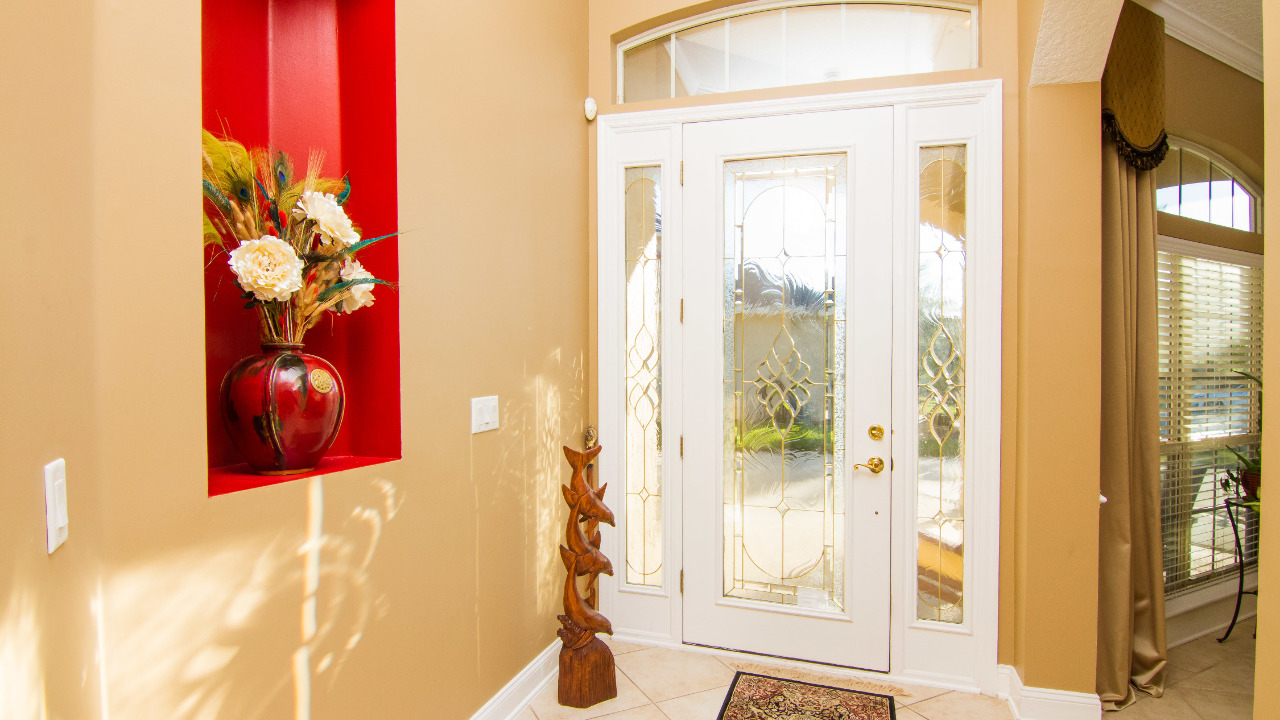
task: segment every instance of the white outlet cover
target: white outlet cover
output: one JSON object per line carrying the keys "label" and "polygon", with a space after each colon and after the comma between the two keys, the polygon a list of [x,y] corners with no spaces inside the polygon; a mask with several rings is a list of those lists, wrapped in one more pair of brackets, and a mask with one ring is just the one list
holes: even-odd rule
{"label": "white outlet cover", "polygon": [[50,555],[67,540],[69,524],[67,504],[65,459],[60,458],[44,466],[44,483],[46,506],[47,549]]}
{"label": "white outlet cover", "polygon": [[473,434],[497,429],[499,425],[499,415],[498,396],[485,396],[487,397],[472,398],[472,426],[471,430]]}

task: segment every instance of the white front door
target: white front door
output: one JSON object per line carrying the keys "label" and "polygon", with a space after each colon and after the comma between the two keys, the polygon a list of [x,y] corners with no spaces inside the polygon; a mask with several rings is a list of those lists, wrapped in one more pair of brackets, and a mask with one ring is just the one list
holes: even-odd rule
{"label": "white front door", "polygon": [[891,357],[893,242],[893,108],[877,107],[684,124],[683,129],[683,499],[683,642],[887,672],[890,640]]}

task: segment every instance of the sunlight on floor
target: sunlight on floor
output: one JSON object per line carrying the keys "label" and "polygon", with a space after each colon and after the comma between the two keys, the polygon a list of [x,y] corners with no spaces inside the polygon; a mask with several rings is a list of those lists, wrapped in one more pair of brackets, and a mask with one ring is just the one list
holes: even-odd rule
{"label": "sunlight on floor", "polygon": [[1247,720],[1252,717],[1254,675],[1256,618],[1239,622],[1225,643],[1217,643],[1218,634],[1203,637],[1170,650],[1169,667],[1165,695],[1160,698],[1152,698],[1140,693],[1138,702],[1128,708],[1107,716],[1104,720],[1230,720]]}
{"label": "sunlight on floor", "polygon": [[556,681],[550,682],[514,720],[716,720],[736,671],[762,674],[872,693],[894,695],[896,720],[1014,720],[1006,702],[991,697],[900,683],[882,683],[771,664],[766,659],[746,660],[738,657],[644,646],[603,638],[614,651],[617,670],[618,697],[587,709],[566,708],[558,705]]}

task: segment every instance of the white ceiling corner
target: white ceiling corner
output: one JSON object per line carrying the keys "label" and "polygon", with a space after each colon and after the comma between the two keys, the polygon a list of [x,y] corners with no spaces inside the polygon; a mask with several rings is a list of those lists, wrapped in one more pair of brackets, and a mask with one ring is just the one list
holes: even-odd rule
{"label": "white ceiling corner", "polygon": [[1258,80],[1263,81],[1262,0],[1135,0],[1140,4],[1162,16],[1166,22],[1166,34],[1223,62]]}
{"label": "white ceiling corner", "polygon": [[1099,81],[1103,73],[1116,23],[1124,0],[1046,0],[1037,39],[1029,85],[1064,84]]}

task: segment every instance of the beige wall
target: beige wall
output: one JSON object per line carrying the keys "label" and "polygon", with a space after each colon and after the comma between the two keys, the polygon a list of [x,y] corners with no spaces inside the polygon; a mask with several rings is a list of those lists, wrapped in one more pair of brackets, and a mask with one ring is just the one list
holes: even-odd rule
{"label": "beige wall", "polygon": [[[1268,512],[1262,515],[1261,547],[1260,551],[1257,642],[1254,719],[1280,717],[1280,684],[1267,681],[1280,676],[1280,585],[1280,513]],[[1280,146],[1280,82],[1265,89],[1265,141],[1270,150],[1265,157],[1266,170],[1273,177],[1280,175],[1280,153],[1274,150]],[[1274,78],[1280,77],[1280,3],[1263,3],[1264,37],[1264,73]],[[1280,320],[1274,312],[1264,317],[1264,377],[1272,382],[1280,375]],[[1264,427],[1263,452],[1273,458],[1280,455],[1280,426],[1273,422]],[[1280,278],[1280,253],[1272,252],[1264,256],[1264,271],[1267,277]],[[1270,308],[1280,307],[1280,283],[1268,282],[1264,290],[1264,304]],[[1266,204],[1264,227],[1280,227],[1280,202]],[[1280,474],[1274,462],[1264,467],[1264,480],[1273,495],[1280,482]],[[1280,397],[1273,391],[1263,410],[1272,409],[1271,417],[1280,416]]]}
{"label": "beige wall", "polygon": [[[321,520],[319,607],[322,634],[313,650],[312,718],[466,718],[553,640],[559,602],[555,546],[563,515],[556,485],[566,475],[558,445],[578,442],[585,421],[586,125],[579,108],[586,91],[586,3],[400,3],[398,23],[400,225],[412,232],[400,242],[404,461],[212,499],[206,497],[197,137],[200,120],[200,4],[71,0],[52,7],[6,2],[0,41],[6,72],[0,76],[0,196],[8,221],[4,248],[15,270],[5,285],[0,363],[7,386],[0,415],[0,680],[0,715],[18,720],[49,718],[294,718],[292,657],[299,645],[304,543],[309,510]],[[40,467],[57,456],[68,458],[71,538],[55,555],[45,556]],[[469,435],[469,397],[492,394],[501,398],[501,430]]]}
{"label": "beige wall", "polygon": [[[180,718],[179,704],[221,708],[224,718],[287,718],[294,708],[290,658],[296,648],[307,510],[322,496],[325,570],[319,598],[340,605],[316,655],[335,654],[313,686],[312,717],[409,717],[429,705],[440,718],[467,717],[553,639],[558,600],[554,546],[562,516],[555,487],[564,471],[556,446],[576,442],[588,413],[594,343],[593,152],[579,106],[586,93],[612,112],[613,42],[656,17],[664,21],[728,2],[682,8],[682,0],[595,0],[560,3],[400,3],[398,22],[401,226],[415,231],[401,242],[404,461],[327,477],[314,495],[302,481],[211,500],[205,497],[201,299],[193,145],[199,114],[199,8],[179,3],[70,0],[52,5],[8,3],[0,43],[7,70],[0,78],[0,196],[8,222],[6,249],[14,271],[5,285],[0,363],[7,384],[0,424],[0,707],[15,718],[91,718],[99,715]],[[823,92],[995,77],[1005,81],[1005,334],[1000,659],[1016,665],[1029,686],[1092,690],[1096,565],[1096,399],[1060,378],[1095,370],[1097,152],[1097,89],[1095,83],[1022,92],[1039,23],[1041,0],[991,0],[983,4],[983,69],[825,86]],[[72,526],[69,544],[52,556],[44,555],[40,465],[60,455],[68,460]],[[502,398],[502,430],[470,436],[468,397],[492,394]],[[1263,612],[1259,669],[1274,674],[1270,624]],[[369,516],[386,522],[367,566]],[[797,88],[716,97],[720,101],[797,94]],[[1280,708],[1266,685],[1259,687],[1259,707]],[[357,628],[363,634],[347,656],[342,649]],[[1079,301],[1069,313],[1060,310],[1063,295]],[[1264,585],[1280,571],[1266,564]]]}
{"label": "beige wall", "polygon": [[1182,137],[1214,150],[1233,163],[1259,185],[1263,184],[1263,83],[1179,41],[1166,37],[1166,125],[1168,134]]}

